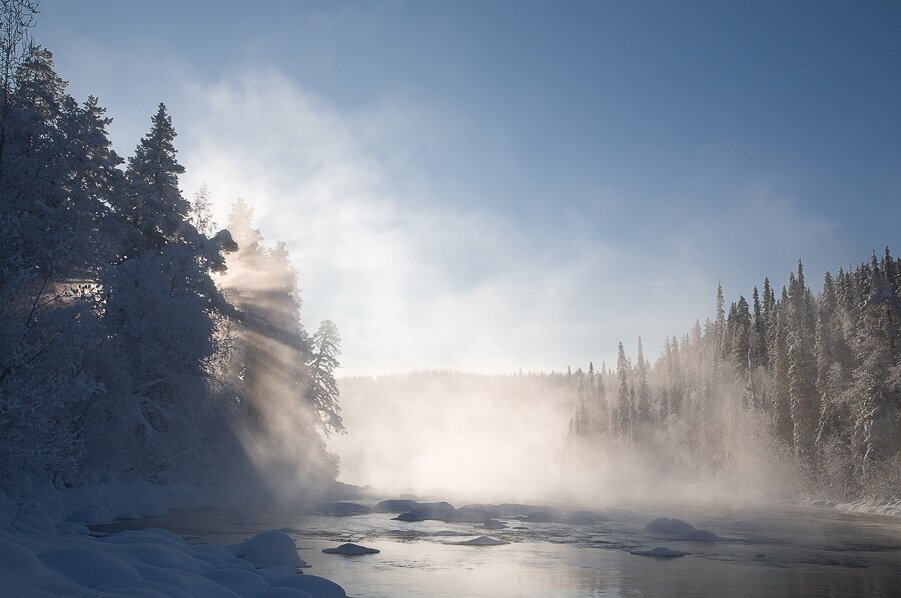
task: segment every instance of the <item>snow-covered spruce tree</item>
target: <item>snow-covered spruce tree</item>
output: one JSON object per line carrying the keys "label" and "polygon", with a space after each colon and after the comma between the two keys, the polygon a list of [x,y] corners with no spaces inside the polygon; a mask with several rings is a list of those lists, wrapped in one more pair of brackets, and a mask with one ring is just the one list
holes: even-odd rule
{"label": "snow-covered spruce tree", "polygon": [[793,446],[793,427],[791,415],[791,403],[788,370],[787,326],[785,322],[787,318],[788,304],[785,289],[783,289],[783,300],[776,304],[774,308],[775,331],[772,337],[772,344],[769,350],[772,362],[772,416],[773,428],[776,439],[789,446]]}
{"label": "snow-covered spruce tree", "polygon": [[602,366],[600,371],[596,372],[592,396],[590,396],[588,401],[590,425],[590,430],[593,435],[600,437],[606,436],[610,430],[610,418],[606,387],[607,381],[607,372],[605,364],[602,361]]}
{"label": "snow-covered spruce tree", "polygon": [[815,316],[812,298],[804,280],[803,266],[799,260],[797,277],[791,275],[789,284],[788,335],[788,375],[791,416],[793,428],[793,443],[798,457],[804,462],[811,465],[815,463],[815,448],[816,430],[820,413],[820,403],[815,386],[817,371],[814,349],[815,343]]}
{"label": "snow-covered spruce tree", "polygon": [[207,185],[203,184],[199,190],[194,195],[191,207],[191,221],[198,232],[207,237],[213,237],[216,231],[217,226],[212,214],[212,201],[211,194]]}
{"label": "snow-covered spruce tree", "polygon": [[621,341],[618,346],[616,375],[617,377],[617,403],[615,419],[615,427],[617,435],[623,438],[631,438],[633,429],[633,408],[631,399],[628,375],[630,365],[625,355]]}
{"label": "snow-covered spruce tree", "polygon": [[867,277],[863,284],[867,294],[860,308],[860,322],[854,348],[860,363],[854,374],[853,393],[855,400],[854,409],[854,429],[852,439],[854,448],[862,462],[864,475],[872,470],[874,465],[887,460],[901,451],[901,368],[899,364],[899,348],[901,344],[901,303],[885,274],[891,274],[891,270],[879,266],[874,255],[872,263],[866,271]]}
{"label": "snow-covered spruce tree", "polygon": [[637,380],[635,413],[637,426],[645,432],[652,420],[651,393],[650,387],[648,381],[648,364],[645,359],[643,349],[641,337],[638,338],[636,371],[635,373]]}
{"label": "snow-covered spruce tree", "polygon": [[139,143],[133,156],[128,159],[127,178],[129,185],[126,199],[125,214],[127,219],[140,233],[136,239],[136,254],[151,248],[159,250],[169,242],[179,237],[189,219],[190,213],[190,203],[183,198],[178,187],[178,177],[185,169],[178,163],[173,142],[176,134],[164,104],[160,103],[157,111],[153,116],[151,130]]}
{"label": "snow-covered spruce tree", "polygon": [[339,391],[334,377],[335,371],[340,365],[338,358],[340,354],[340,338],[337,327],[332,321],[326,320],[321,323],[317,332],[313,335],[311,356],[308,363],[311,379],[307,391],[307,395],[319,417],[319,426],[321,431],[326,434],[345,431],[340,413],[339,398]]}
{"label": "snow-covered spruce tree", "polygon": [[0,400],[0,426],[5,431],[0,439],[0,476],[7,478],[29,472],[43,472],[58,481],[58,474],[73,471],[82,456],[81,433],[84,408],[101,389],[86,368],[86,360],[104,340],[97,320],[101,307],[96,281],[114,250],[113,235],[102,235],[112,197],[120,188],[121,175],[116,167],[119,161],[109,147],[102,110],[92,98],[81,108],[66,92],[66,83],[54,72],[52,54],[37,46],[24,47],[9,31],[23,14],[10,15],[28,3],[8,2],[0,9],[3,70],[2,108],[0,112],[0,270]]}
{"label": "snow-covered spruce tree", "polygon": [[684,374],[682,368],[680,357],[680,350],[678,340],[673,336],[667,353],[668,357],[667,361],[666,376],[667,395],[669,400],[669,413],[677,418],[681,415],[684,405],[685,395]]}
{"label": "snow-covered spruce tree", "polygon": [[98,462],[111,454],[115,458],[105,466],[111,470],[126,469],[152,481],[190,477],[214,448],[195,441],[216,411],[209,403],[209,361],[217,352],[217,318],[231,310],[213,282],[211,272],[222,268],[221,244],[209,242],[188,222],[189,205],[178,190],[178,175],[185,171],[177,161],[173,142],[175,131],[162,103],[148,133],[140,142],[126,169],[126,192],[114,205],[118,221],[127,224],[128,233],[117,264],[101,279],[106,296],[104,323],[109,338],[107,359],[99,361],[97,368],[110,394],[106,402],[90,412],[96,423],[106,418],[116,433],[93,447]]}
{"label": "snow-covered spruce tree", "polygon": [[751,329],[752,323],[748,304],[744,296],[740,296],[735,309],[735,316],[731,332],[731,359],[737,375],[742,379],[745,379],[749,366],[749,359],[751,344]]}

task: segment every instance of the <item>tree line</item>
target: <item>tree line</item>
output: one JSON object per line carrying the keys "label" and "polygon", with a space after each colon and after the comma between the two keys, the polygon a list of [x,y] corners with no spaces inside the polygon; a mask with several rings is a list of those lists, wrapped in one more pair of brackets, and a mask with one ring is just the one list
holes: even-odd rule
{"label": "tree line", "polygon": [[301,322],[296,276],[283,243],[269,249],[251,224],[252,210],[241,200],[234,205],[227,228],[215,233],[208,191],[204,188],[190,201],[180,192],[175,128],[163,103],[152,117],[150,128],[127,161],[115,152],[106,132],[111,121],[95,96],[80,103],[67,93],[67,83],[55,72],[52,53],[31,41],[30,32],[37,10],[31,1],[9,1],[0,6],[0,312],[0,479],[7,490],[34,479],[65,485],[125,478],[173,482],[253,470],[255,464],[249,448],[261,444],[288,405],[298,414],[291,420],[292,450],[304,450],[308,473],[333,479],[336,465],[323,448],[322,435],[343,430],[334,376],[341,344],[336,326],[328,320],[310,337]]}
{"label": "tree line", "polygon": [[711,470],[729,466],[731,454],[748,450],[748,426],[758,428],[755,442],[763,443],[797,468],[808,487],[842,498],[873,496],[901,498],[901,323],[901,261],[886,250],[854,268],[825,274],[821,292],[814,294],[807,285],[802,262],[778,293],[767,279],[752,291],[750,302],[742,295],[727,308],[722,287],[717,288],[715,314],[682,336],[668,339],[654,365],[645,359],[640,337],[634,362],[619,343],[615,368],[567,373],[577,398],[569,429],[570,445],[597,446],[611,439],[650,450],[663,460],[672,459],[674,445],[686,450],[695,468]]}

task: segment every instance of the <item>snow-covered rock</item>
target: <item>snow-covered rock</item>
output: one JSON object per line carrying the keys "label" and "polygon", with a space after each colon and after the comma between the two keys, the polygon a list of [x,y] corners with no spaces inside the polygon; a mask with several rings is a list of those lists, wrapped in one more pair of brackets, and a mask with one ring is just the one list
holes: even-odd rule
{"label": "snow-covered rock", "polygon": [[337,584],[327,579],[313,575],[294,575],[276,579],[271,582],[272,588],[288,588],[304,592],[313,597],[318,598],[348,598],[343,588]]}
{"label": "snow-covered rock", "polygon": [[285,532],[278,530],[271,530],[262,533],[244,542],[229,547],[233,554],[252,563],[258,568],[294,568],[307,565],[298,555],[294,540]]}
{"label": "snow-covered rock", "polygon": [[71,579],[78,585],[90,588],[97,588],[104,585],[119,582],[140,581],[140,576],[131,564],[104,551],[85,547],[63,548],[42,553],[37,556],[41,563],[47,568]]}

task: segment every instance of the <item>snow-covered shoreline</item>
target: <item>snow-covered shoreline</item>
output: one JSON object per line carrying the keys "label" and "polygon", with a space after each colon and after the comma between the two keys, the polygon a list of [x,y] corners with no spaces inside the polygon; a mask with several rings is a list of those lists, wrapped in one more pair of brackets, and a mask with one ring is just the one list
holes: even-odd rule
{"label": "snow-covered shoreline", "polygon": [[821,498],[809,498],[799,501],[801,505],[807,507],[832,509],[845,512],[852,513],[871,514],[897,517],[901,517],[901,501],[884,499],[870,498],[847,502]]}
{"label": "snow-covered shoreline", "polygon": [[25,499],[0,496],[0,576],[6,596],[121,596],[166,597],[174,596],[245,597],[345,598],[346,594],[340,586],[326,579],[298,570],[306,564],[300,559],[293,539],[281,530],[266,531],[237,545],[191,544],[173,532],[160,529],[130,530],[100,537],[91,533],[85,524],[107,522],[124,517],[139,517],[164,514],[170,507],[197,506],[200,495],[196,489],[142,485],[138,487],[106,485],[72,492],[49,492]]}

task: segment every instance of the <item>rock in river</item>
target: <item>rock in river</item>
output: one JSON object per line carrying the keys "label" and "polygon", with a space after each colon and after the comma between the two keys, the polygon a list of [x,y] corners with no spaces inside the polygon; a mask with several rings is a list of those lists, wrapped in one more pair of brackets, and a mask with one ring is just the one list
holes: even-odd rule
{"label": "rock in river", "polygon": [[378,549],[371,548],[351,543],[346,543],[336,547],[323,549],[322,552],[328,554],[336,554],[348,556],[354,556],[381,553]]}

